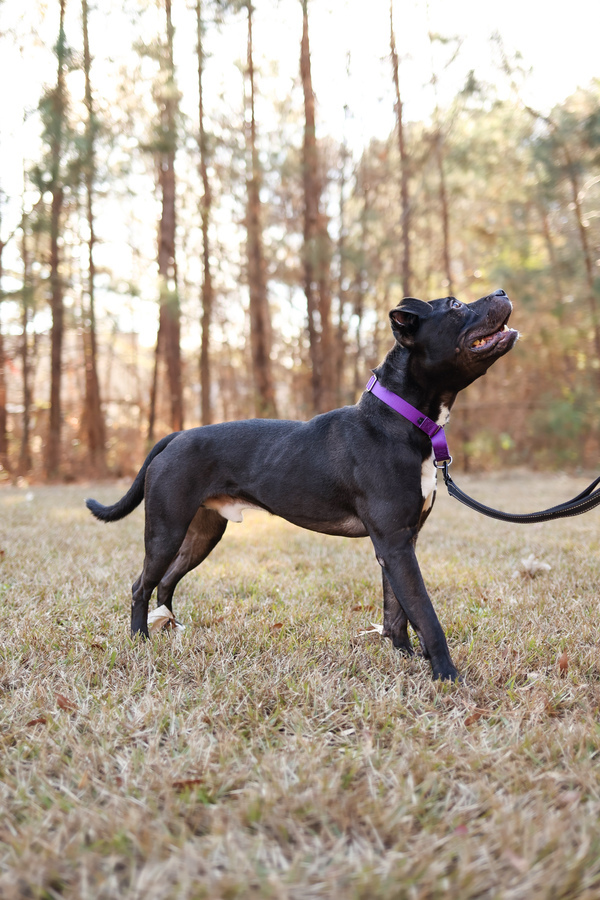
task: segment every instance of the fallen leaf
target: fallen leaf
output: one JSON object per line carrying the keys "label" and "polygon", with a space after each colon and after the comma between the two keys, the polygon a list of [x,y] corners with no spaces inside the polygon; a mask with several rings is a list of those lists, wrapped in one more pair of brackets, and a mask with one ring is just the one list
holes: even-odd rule
{"label": "fallen leaf", "polygon": [[454,829],[454,833],[460,835],[464,835],[468,834],[468,829],[466,825],[462,824],[460,825],[459,825]]}
{"label": "fallen leaf", "polygon": [[556,803],[560,806],[569,806],[578,803],[581,799],[581,792],[577,790],[567,790],[559,793],[556,797]]}
{"label": "fallen leaf", "polygon": [[475,708],[473,711],[464,721],[465,726],[469,726],[473,724],[483,717],[490,715],[490,711],[485,709],[479,708]]}
{"label": "fallen leaf", "polygon": [[383,624],[371,623],[372,628],[367,630],[361,631],[359,632],[358,636],[369,634],[376,634],[383,635]]}
{"label": "fallen leaf", "polygon": [[57,705],[63,710],[71,712],[76,711],[79,709],[78,705],[63,695],[59,693],[55,694]]}
{"label": "fallen leaf", "polygon": [[515,685],[521,690],[525,691],[530,690],[538,684],[542,680],[545,678],[545,673],[541,672],[528,672],[515,675]]}
{"label": "fallen leaf", "polygon": [[376,607],[373,605],[359,605],[352,606],[351,611],[354,612],[362,612],[375,611]]}
{"label": "fallen leaf", "polygon": [[83,774],[78,784],[78,789],[82,789],[87,786],[87,785],[89,781],[89,772],[86,770]]}
{"label": "fallen leaf", "polygon": [[47,720],[45,716],[41,716],[27,722],[26,727],[34,726],[40,724],[47,724]]}
{"label": "fallen leaf", "polygon": [[5,557],[5,551],[2,549],[0,549],[0,559]]}
{"label": "fallen leaf", "polygon": [[172,787],[176,790],[184,790],[187,788],[202,784],[204,779],[201,777],[196,777],[194,778],[180,779],[172,781]]}
{"label": "fallen leaf", "polygon": [[527,577],[533,578],[543,573],[550,571],[551,567],[548,563],[542,562],[535,558],[534,554],[532,553],[525,559],[521,560],[521,568],[517,574]]}
{"label": "fallen leaf", "polygon": [[568,655],[566,649],[558,659],[558,666],[561,677],[567,676],[568,668]]}
{"label": "fallen leaf", "polygon": [[179,631],[183,631],[185,627],[175,619],[174,614],[164,604],[151,611],[148,615],[147,619],[149,632],[152,634],[158,631],[171,629]]}
{"label": "fallen leaf", "polygon": [[473,713],[466,718],[464,722],[465,726],[470,726],[476,722],[482,717],[482,713]]}
{"label": "fallen leaf", "polygon": [[270,628],[272,630],[278,630],[282,628],[283,628],[283,623],[279,622],[271,625]]}

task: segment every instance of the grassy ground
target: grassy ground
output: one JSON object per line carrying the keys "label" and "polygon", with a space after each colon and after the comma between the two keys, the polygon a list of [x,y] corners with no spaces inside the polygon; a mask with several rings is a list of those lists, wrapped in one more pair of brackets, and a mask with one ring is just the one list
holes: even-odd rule
{"label": "grassy ground", "polygon": [[[121,495],[123,486],[0,490],[0,897],[63,898],[431,898],[597,898],[600,894],[600,662],[599,648],[600,512],[541,526],[511,526],[482,518],[441,493],[418,547],[423,571],[455,660],[468,682],[461,686],[433,684],[423,659],[406,660],[376,635],[358,635],[381,620],[379,570],[368,541],[315,536],[258,513],[247,513],[245,525],[233,525],[209,561],[181,585],[175,610],[187,628],[181,637],[163,634],[142,647],[128,640],[129,588],[142,563],[143,510],[120,523],[102,526],[87,513],[81,500],[90,493],[107,503]],[[537,509],[573,495],[585,482],[563,476],[520,476],[456,480],[484,501],[515,510]],[[533,578],[519,572],[530,555],[553,567]]]}

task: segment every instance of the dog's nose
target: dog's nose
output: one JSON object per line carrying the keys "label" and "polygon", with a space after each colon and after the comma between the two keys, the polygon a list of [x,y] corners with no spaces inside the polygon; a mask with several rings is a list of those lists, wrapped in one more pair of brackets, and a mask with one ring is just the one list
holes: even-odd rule
{"label": "dog's nose", "polygon": [[499,290],[497,290],[494,295],[502,297],[503,296],[507,296],[505,291],[501,289]]}

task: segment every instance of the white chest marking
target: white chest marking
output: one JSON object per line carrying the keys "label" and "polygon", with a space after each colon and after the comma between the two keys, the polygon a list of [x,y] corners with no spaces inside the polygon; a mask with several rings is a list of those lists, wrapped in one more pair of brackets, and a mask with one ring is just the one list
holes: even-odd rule
{"label": "white chest marking", "polygon": [[437,420],[437,424],[443,428],[448,423],[450,416],[450,410],[446,406],[442,404],[439,415]]}
{"label": "white chest marking", "polygon": [[[424,501],[422,512],[426,512],[431,508],[436,489],[437,471],[434,465],[434,454],[432,449],[430,457],[423,462],[421,473],[421,490]],[[443,427],[448,423],[450,415],[449,409],[442,404],[437,421],[437,424]]]}
{"label": "white chest marking", "polygon": [[430,457],[423,461],[421,473],[421,489],[422,495],[425,501],[423,511],[425,511],[431,507],[434,493],[436,488],[436,477],[437,473],[433,463],[433,450]]}

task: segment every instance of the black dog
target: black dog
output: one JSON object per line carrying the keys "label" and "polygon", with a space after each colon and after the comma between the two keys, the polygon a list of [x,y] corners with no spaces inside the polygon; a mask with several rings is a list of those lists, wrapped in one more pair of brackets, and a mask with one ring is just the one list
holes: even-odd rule
{"label": "black dog", "polygon": [[[416,538],[433,505],[435,481],[431,438],[368,391],[357,404],[317,416],[309,421],[249,420],[200,427],[168,435],[153,447],[125,497],[108,508],[91,499],[85,502],[93,514],[103,521],[115,521],[127,515],[146,498],[145,557],[142,573],[133,586],[131,633],[147,635],[148,604],[157,585],[158,603],[171,609],[174,589],[185,574],[200,564],[220,541],[229,520],[240,521],[243,508],[260,508],[305,528],[322,533],[355,537],[370,537],[383,574],[384,632],[398,649],[413,653],[406,625],[409,621],[418,635],[423,654],[430,660],[434,678],[455,680],[458,676],[442,629],[425,588],[415,554]],[[396,344],[375,372],[380,384],[403,398],[435,422],[445,424],[457,393],[485,373],[492,363],[513,347],[519,333],[506,327],[513,306],[502,290],[466,306],[452,297],[425,302],[410,297],[389,313]]]}

